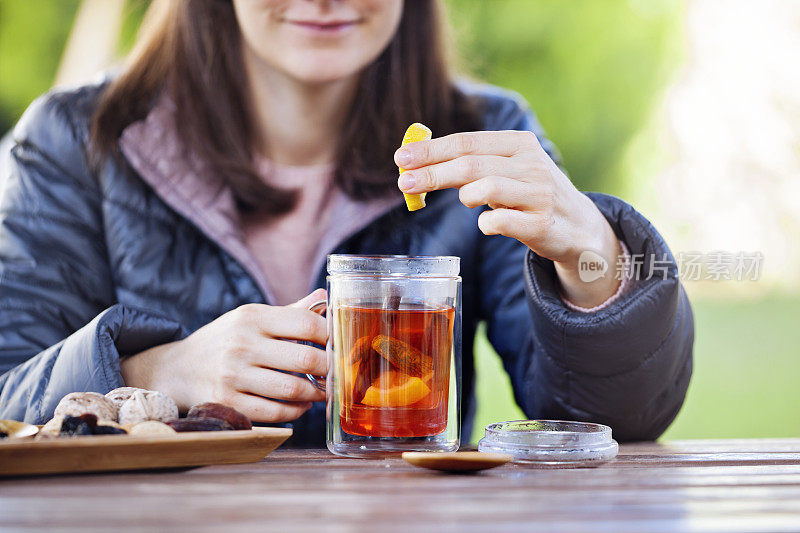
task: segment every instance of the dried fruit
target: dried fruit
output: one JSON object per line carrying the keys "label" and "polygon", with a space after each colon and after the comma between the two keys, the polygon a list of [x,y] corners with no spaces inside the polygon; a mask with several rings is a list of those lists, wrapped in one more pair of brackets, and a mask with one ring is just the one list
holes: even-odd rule
{"label": "dried fruit", "polygon": [[111,435],[128,433],[114,421],[104,420],[98,422],[97,418],[94,414],[88,413],[80,416],[60,416],[55,418],[43,427],[42,431],[47,430],[47,433],[39,432],[43,438],[52,437],[52,428],[60,419],[60,431],[58,436]]}
{"label": "dried fruit", "polygon": [[181,432],[208,431],[217,431],[232,430],[233,428],[225,421],[218,419],[205,417],[201,418],[197,417],[190,418],[181,418],[168,421],[166,424],[176,431]]}
{"label": "dried fruit", "polygon": [[212,418],[222,420],[228,423],[233,429],[240,430],[247,430],[252,429],[252,423],[245,415],[230,407],[219,403],[211,402],[205,402],[192,407],[187,414],[187,418]]}
{"label": "dried fruit", "polygon": [[97,435],[102,434],[127,434],[127,430],[115,421],[109,420],[99,420],[96,427],[94,428],[93,433]]}
{"label": "dried fruit", "polygon": [[144,421],[146,422],[141,422],[131,427],[128,432],[131,435],[144,436],[171,435],[177,433],[174,429],[165,423],[158,421]]}
{"label": "dried fruit", "polygon": [[0,438],[18,439],[22,439],[34,436],[38,434],[39,430],[37,426],[23,422],[14,420],[0,419],[0,433],[4,433],[5,437],[0,436]]}
{"label": "dried fruit", "polygon": [[[422,124],[418,123],[413,123],[406,131],[402,142],[402,146],[411,143],[431,139],[432,135],[431,130]],[[425,197],[426,193],[418,194],[409,194],[403,193],[409,211],[414,211],[425,207]],[[399,171],[401,175],[405,170],[401,167]]]}
{"label": "dried fruit", "polygon": [[94,414],[99,419],[117,420],[117,409],[113,402],[101,394],[94,392],[73,392],[63,397],[55,409],[54,415],[60,415],[76,417],[88,413]]}
{"label": "dried fruit", "polygon": [[365,405],[377,407],[399,407],[414,404],[427,396],[431,389],[426,385],[422,379],[393,371],[386,371],[380,376],[366,392],[362,402]]}
{"label": "dried fruit", "polygon": [[89,413],[78,416],[65,416],[63,419],[60,432],[60,436],[73,436],[92,435],[97,423],[97,418],[94,414]]}
{"label": "dried fruit", "polygon": [[124,428],[108,425],[97,425],[93,430],[92,434],[97,435],[106,435],[123,434],[127,434]]}
{"label": "dried fruit", "polygon": [[106,393],[105,397],[111,401],[117,407],[118,411],[126,401],[137,391],[143,391],[147,390],[135,387],[120,387]]}
{"label": "dried fruit", "polygon": [[165,421],[177,418],[179,414],[177,405],[170,397],[157,391],[141,390],[133,392],[130,398],[124,402],[119,411],[119,422],[122,424],[136,423],[148,420],[154,420]]}
{"label": "dried fruit", "polygon": [[409,344],[398,339],[384,335],[377,335],[372,342],[372,346],[381,356],[392,364],[397,370],[408,375],[418,377],[423,377],[429,375],[433,369],[433,359]]}
{"label": "dried fruit", "polygon": [[45,424],[40,430],[36,437],[38,440],[56,437],[60,435],[62,425],[64,419],[64,415],[57,415]]}
{"label": "dried fruit", "polygon": [[374,353],[371,343],[372,341],[372,336],[366,335],[359,338],[352,347],[349,353],[348,363],[352,365],[359,362]]}
{"label": "dried fruit", "polygon": [[383,360],[377,352],[371,350],[369,354],[363,358],[354,371],[355,377],[353,385],[353,401],[357,403],[361,402],[367,390],[379,376],[381,371],[381,363]]}

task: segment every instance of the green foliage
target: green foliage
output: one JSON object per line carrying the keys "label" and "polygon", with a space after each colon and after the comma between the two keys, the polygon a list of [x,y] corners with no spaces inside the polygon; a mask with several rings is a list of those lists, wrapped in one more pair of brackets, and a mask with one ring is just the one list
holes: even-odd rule
{"label": "green foliage", "polygon": [[119,43],[119,51],[122,56],[129,51],[133,45],[137,36],[138,30],[147,8],[150,2],[146,0],[128,0],[126,7]]}
{"label": "green foliage", "polygon": [[0,136],[12,126],[32,100],[50,88],[57,70],[62,50],[67,39],[80,0],[0,0]]}
{"label": "green foliage", "polygon": [[673,71],[679,57],[680,4],[675,0],[451,0],[447,3],[466,70],[486,81],[518,91],[530,102],[548,134],[561,150],[567,170],[578,186],[584,189],[619,193],[626,177],[620,171],[619,160],[627,144],[647,119],[655,99]]}

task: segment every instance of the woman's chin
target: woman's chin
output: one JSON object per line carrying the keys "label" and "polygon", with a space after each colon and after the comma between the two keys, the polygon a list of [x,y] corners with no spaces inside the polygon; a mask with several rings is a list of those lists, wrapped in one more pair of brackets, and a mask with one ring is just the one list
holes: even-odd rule
{"label": "woman's chin", "polygon": [[310,84],[322,84],[335,82],[350,78],[360,70],[359,68],[351,65],[338,65],[329,63],[323,64],[310,63],[296,64],[293,65],[286,71],[291,77],[300,82]]}

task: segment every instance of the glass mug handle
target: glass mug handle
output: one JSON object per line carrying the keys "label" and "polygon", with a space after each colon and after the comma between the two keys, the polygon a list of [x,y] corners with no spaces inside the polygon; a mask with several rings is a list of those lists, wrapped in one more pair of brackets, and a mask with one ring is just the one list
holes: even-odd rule
{"label": "glass mug handle", "polygon": [[[319,390],[325,392],[326,390],[326,377],[322,376],[315,376],[311,374],[306,374],[307,379]],[[322,316],[326,316],[327,308],[327,300],[319,300],[307,308],[309,310]]]}

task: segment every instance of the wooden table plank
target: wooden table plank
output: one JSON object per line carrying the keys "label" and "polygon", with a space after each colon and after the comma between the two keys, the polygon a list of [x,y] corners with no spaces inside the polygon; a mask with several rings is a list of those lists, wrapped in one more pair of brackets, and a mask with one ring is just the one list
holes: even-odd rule
{"label": "wooden table plank", "polygon": [[247,465],[223,465],[176,471],[94,474],[0,480],[0,515],[3,527],[48,529],[52,527],[114,529],[184,529],[231,532],[259,527],[271,530],[346,531],[515,531],[535,528],[550,531],[800,531],[800,439],[741,441],[687,441],[623,445],[616,460],[596,468],[546,469],[511,464],[476,475],[449,475],[416,469],[398,459],[370,460],[335,457],[324,450],[278,450],[259,463]]}

